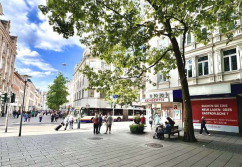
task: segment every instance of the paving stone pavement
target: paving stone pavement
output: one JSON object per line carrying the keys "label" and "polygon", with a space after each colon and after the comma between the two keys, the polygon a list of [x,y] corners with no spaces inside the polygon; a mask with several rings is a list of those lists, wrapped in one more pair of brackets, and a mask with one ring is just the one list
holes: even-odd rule
{"label": "paving stone pavement", "polygon": [[[56,125],[49,125],[43,124],[23,127],[23,137],[17,137],[14,130],[19,128],[14,126],[10,125],[9,134],[3,135],[3,127],[0,127],[0,166],[21,167],[29,166],[30,167],[39,167],[43,166],[54,167],[64,166],[106,167],[186,167],[190,166],[195,167],[220,167],[224,166],[229,167],[242,167],[242,139],[241,135],[229,133],[219,133],[211,132],[212,136],[200,135],[196,132],[196,136],[199,142],[195,143],[187,143],[183,141],[175,135],[170,141],[166,136],[165,140],[152,139],[154,129],[146,128],[146,133],[141,135],[134,135],[129,133],[128,126],[131,122],[122,122],[120,123],[115,123],[111,134],[103,135],[104,129],[102,129],[102,133],[98,135],[92,134],[92,124],[88,124],[82,125],[80,130],[67,131],[61,130],[56,133],[53,129]],[[150,148],[145,145],[149,143],[158,143],[164,146],[160,148]],[[89,140],[93,137],[101,137],[101,140]],[[43,129],[46,129],[47,134]],[[37,134],[34,135],[33,131]],[[8,135],[12,133],[13,135]]]}

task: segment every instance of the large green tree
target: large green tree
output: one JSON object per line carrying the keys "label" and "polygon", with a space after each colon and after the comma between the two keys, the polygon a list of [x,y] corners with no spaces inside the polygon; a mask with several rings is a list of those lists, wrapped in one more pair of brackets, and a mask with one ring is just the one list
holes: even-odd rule
{"label": "large green tree", "polygon": [[49,89],[47,93],[47,104],[50,109],[57,110],[59,109],[61,105],[67,102],[68,102],[67,97],[68,93],[66,85],[67,81],[67,80],[63,75],[63,74],[59,72],[57,76],[54,80],[53,84],[49,86]]}
{"label": "large green tree", "polygon": [[[41,11],[49,16],[49,21],[56,31],[61,34],[66,38],[72,36],[76,33],[81,37],[81,42],[91,47],[91,56],[97,56],[104,60],[108,63],[112,63],[115,67],[115,72],[106,76],[106,72],[100,71],[97,74],[99,79],[103,79],[104,85],[98,79],[99,87],[106,87],[106,85],[115,84],[128,83],[136,87],[143,88],[142,79],[145,73],[150,71],[151,67],[155,69],[155,73],[162,70],[163,74],[168,74],[170,70],[174,68],[174,58],[179,74],[179,78],[181,84],[185,116],[184,133],[183,141],[197,141],[194,135],[194,131],[192,119],[192,111],[187,79],[185,73],[185,51],[186,33],[192,33],[198,42],[202,42],[206,44],[211,38],[212,33],[217,29],[221,33],[228,37],[228,41],[232,39],[233,30],[239,29],[239,25],[234,22],[241,17],[241,0],[47,0],[47,6],[40,6]],[[171,46],[160,49],[156,48],[151,48],[149,41],[155,36],[160,37],[165,37],[169,39]],[[178,36],[184,36],[180,46]],[[201,31],[202,27],[207,27],[207,31]],[[92,73],[87,68],[86,73]]]}

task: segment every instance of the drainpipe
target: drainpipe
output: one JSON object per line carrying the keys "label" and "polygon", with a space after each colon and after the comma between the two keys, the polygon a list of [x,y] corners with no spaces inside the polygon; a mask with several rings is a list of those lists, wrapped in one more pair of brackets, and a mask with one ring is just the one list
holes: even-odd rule
{"label": "drainpipe", "polygon": [[237,46],[237,48],[239,56],[239,60],[240,70],[239,69],[240,73],[240,83],[242,83],[242,63],[241,65],[242,58],[241,60],[242,53],[241,55],[242,49],[241,51],[242,47],[242,46]]}

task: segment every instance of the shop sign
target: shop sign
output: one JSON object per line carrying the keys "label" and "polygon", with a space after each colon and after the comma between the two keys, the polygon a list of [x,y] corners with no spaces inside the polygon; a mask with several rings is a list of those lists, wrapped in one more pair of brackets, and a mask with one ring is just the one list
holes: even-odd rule
{"label": "shop sign", "polygon": [[204,116],[207,124],[217,125],[219,126],[212,126],[218,128],[212,130],[222,130],[218,127],[231,126],[238,126],[238,120],[237,103],[236,99],[220,99],[218,100],[207,100],[191,101],[192,105],[193,117],[193,123],[198,124],[198,126],[201,122],[201,117]]}
{"label": "shop sign", "polygon": [[164,93],[157,93],[151,94],[150,93],[149,98],[168,98],[168,93],[166,92]]}
{"label": "shop sign", "polygon": [[145,102],[168,102],[169,101],[168,98],[163,99],[165,98],[158,98],[156,99],[145,99]]}

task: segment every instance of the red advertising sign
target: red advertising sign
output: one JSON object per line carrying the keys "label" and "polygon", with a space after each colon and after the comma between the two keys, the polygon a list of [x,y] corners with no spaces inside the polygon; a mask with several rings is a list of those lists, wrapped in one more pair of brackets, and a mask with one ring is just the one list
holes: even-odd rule
{"label": "red advertising sign", "polygon": [[205,100],[191,101],[192,105],[193,117],[193,123],[201,123],[201,117],[204,116],[207,124],[221,125],[234,126],[238,126],[238,120],[237,103],[236,99],[218,99],[214,100]]}

